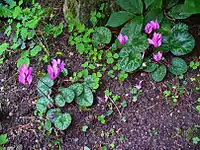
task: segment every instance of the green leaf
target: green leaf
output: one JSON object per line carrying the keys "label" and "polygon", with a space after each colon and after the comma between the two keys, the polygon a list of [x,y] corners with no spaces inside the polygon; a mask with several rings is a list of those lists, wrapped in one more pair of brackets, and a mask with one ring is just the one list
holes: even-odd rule
{"label": "green leaf", "polygon": [[89,147],[85,146],[84,145],[84,150],[91,150]]}
{"label": "green leaf", "polygon": [[54,84],[54,81],[50,79],[49,75],[47,73],[43,78],[39,79],[37,86],[37,89],[40,96],[49,96],[47,95],[51,94],[52,91],[51,88]]}
{"label": "green leaf", "polygon": [[176,24],[175,24],[171,30],[173,32],[181,32],[188,31],[188,25],[187,25],[183,23],[178,23]]}
{"label": "green leaf", "polygon": [[49,103],[49,101],[47,97],[41,97],[37,102],[36,106],[37,110],[41,113],[45,113],[47,109],[47,107]]}
{"label": "green leaf", "polygon": [[192,52],[193,49],[195,45],[195,41],[192,35],[191,35],[186,31],[182,32],[173,32],[171,37],[169,39],[167,43],[169,46],[171,51],[174,55],[179,56],[185,55],[191,52]]}
{"label": "green leaf", "polygon": [[135,16],[137,17],[133,18],[133,20],[125,25],[121,30],[121,32],[123,35],[127,35],[128,37],[128,38],[136,36],[141,33],[143,25],[143,20],[144,20],[143,16]]}
{"label": "green leaf", "polygon": [[[94,46],[94,47],[99,49],[103,47],[104,47],[105,44],[109,44],[111,40],[112,35],[110,30],[108,28],[104,27],[98,27],[94,32],[92,38],[92,42]],[[102,45],[104,46],[101,46]]]}
{"label": "green leaf", "polygon": [[22,40],[25,40],[27,37],[28,33],[28,29],[23,27],[21,28],[21,32],[20,32]]}
{"label": "green leaf", "polygon": [[151,73],[149,72],[151,72],[155,71],[157,68],[157,64],[153,63],[148,63],[145,65],[147,65],[143,70],[143,71]]}
{"label": "green leaf", "polygon": [[58,128],[60,130],[64,130],[68,128],[71,123],[71,121],[72,119],[70,114],[66,113],[62,114],[60,114],[56,119],[54,123],[56,128]]}
{"label": "green leaf", "polygon": [[88,75],[88,76],[84,78],[84,85],[85,85],[91,89],[93,88],[93,84],[95,83],[94,78],[92,75]]}
{"label": "green leaf", "polygon": [[183,7],[184,12],[194,14],[200,13],[200,1],[198,0],[185,0]]}
{"label": "green leaf", "polygon": [[59,90],[61,93],[63,97],[67,103],[71,103],[74,99],[75,98],[75,94],[73,90],[69,88],[59,88]]}
{"label": "green leaf", "polygon": [[185,73],[186,71],[187,73],[187,65],[185,61],[183,59],[179,58],[175,57],[177,58],[173,58],[172,60],[172,64],[169,69],[172,74],[177,75],[181,75]]}
{"label": "green leaf", "polygon": [[145,16],[145,24],[151,21],[152,20],[156,20],[157,18],[158,22],[161,22],[163,18],[163,15],[162,8],[156,8],[153,6],[151,7],[150,7],[146,15]]}
{"label": "green leaf", "polygon": [[38,23],[40,20],[41,19],[37,17],[33,19],[27,22],[26,22],[25,26],[29,28],[34,29],[36,28]]}
{"label": "green leaf", "polygon": [[125,47],[121,50],[119,54],[118,63],[120,64],[121,70],[127,72],[131,72],[137,69],[141,66],[142,62],[143,59],[141,54],[139,50],[138,51],[138,47],[134,46],[129,46]]}
{"label": "green leaf", "polygon": [[142,14],[143,10],[143,5],[142,0],[125,0],[127,1],[123,0],[116,0],[116,3],[122,7],[120,8],[124,8],[123,9],[133,13],[138,14],[138,13]]}
{"label": "green leaf", "polygon": [[197,111],[200,111],[200,105],[197,105],[196,108]]}
{"label": "green leaf", "polygon": [[35,56],[41,51],[41,47],[39,45],[35,46],[31,51],[30,49],[30,55],[34,57]]}
{"label": "green leaf", "polygon": [[30,63],[30,59],[27,57],[21,57],[21,58],[17,60],[17,67],[21,67],[22,63],[23,64],[29,65]]}
{"label": "green leaf", "polygon": [[167,14],[170,16],[175,19],[185,19],[192,15],[193,14],[184,12],[183,7],[183,5],[176,5],[178,6],[173,7],[169,13]]}
{"label": "green leaf", "polygon": [[78,83],[74,84],[68,87],[70,89],[74,91],[76,97],[81,95],[83,91],[83,87],[84,88],[82,84]]}
{"label": "green leaf", "polygon": [[65,105],[66,101],[66,99],[62,96],[64,95],[58,94],[55,98],[55,102],[57,106],[62,107]]}
{"label": "green leaf", "polygon": [[76,43],[76,48],[80,54],[83,54],[85,50],[85,45],[82,43],[78,43],[77,45]]}
{"label": "green leaf", "polygon": [[19,6],[15,7],[15,8],[13,12],[13,17],[15,20],[18,16],[19,18],[19,16],[22,12],[22,8],[21,10],[20,6]]}
{"label": "green leaf", "polygon": [[164,0],[144,0],[144,4],[145,2],[146,9],[150,6],[151,7],[158,8],[162,8],[162,1]]}
{"label": "green leaf", "polygon": [[88,127],[87,125],[83,126],[82,127],[82,131],[85,132],[87,131]]}
{"label": "green leaf", "polygon": [[54,34],[54,38],[58,37],[63,31],[63,23],[60,23],[58,27],[54,27],[54,32],[55,30]]}
{"label": "green leaf", "polygon": [[8,43],[4,43],[0,45],[0,55],[2,55],[5,50],[9,47],[9,44]]}
{"label": "green leaf", "polygon": [[1,134],[0,137],[0,145],[3,145],[7,143],[8,142],[7,135],[8,134]]}
{"label": "green leaf", "polygon": [[81,106],[83,106],[87,107],[92,105],[93,103],[93,98],[94,100],[93,95],[93,94],[91,90],[86,86],[84,86],[84,90],[83,90],[82,94],[77,97],[76,102],[78,104]]}
{"label": "green leaf", "polygon": [[200,142],[200,138],[198,137],[194,137],[193,136],[192,141],[194,144],[198,144]]}
{"label": "green leaf", "polygon": [[163,80],[166,75],[167,71],[167,69],[165,65],[161,65],[160,67],[155,70],[155,71],[151,73],[152,79],[157,82],[159,82]]}
{"label": "green leaf", "polygon": [[126,22],[130,19],[134,17],[134,15],[129,12],[125,11],[121,11],[113,13],[112,13],[106,25],[106,26],[117,27],[124,24]]}
{"label": "green leaf", "polygon": [[61,115],[61,110],[58,108],[54,108],[56,109],[49,109],[46,115],[46,119],[49,119],[49,121],[52,116],[54,117],[54,119],[50,121],[54,122],[55,121],[55,117],[56,119],[59,115],[60,113]]}
{"label": "green leaf", "polygon": [[137,49],[137,52],[144,52],[149,46],[148,41],[146,35],[139,34],[136,36],[130,36],[128,40],[127,45],[128,45],[132,46]]}
{"label": "green leaf", "polygon": [[168,9],[169,9],[174,6],[178,4],[181,0],[166,0],[167,8]]}
{"label": "green leaf", "polygon": [[52,129],[51,122],[50,120],[46,119],[45,121],[44,128],[45,130],[50,131]]}

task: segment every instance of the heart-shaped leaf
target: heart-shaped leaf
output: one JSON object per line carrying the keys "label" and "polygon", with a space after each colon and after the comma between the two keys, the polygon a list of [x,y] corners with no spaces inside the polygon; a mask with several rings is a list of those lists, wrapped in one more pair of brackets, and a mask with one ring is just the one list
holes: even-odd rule
{"label": "heart-shaped leaf", "polygon": [[157,82],[159,82],[163,80],[166,75],[167,71],[167,69],[165,65],[161,65],[161,66],[157,68],[154,72],[151,73],[152,79]]}
{"label": "heart-shaped leaf", "polygon": [[40,96],[48,96],[49,93],[50,95],[52,91],[51,88],[54,84],[54,81],[50,79],[49,75],[48,74],[43,77],[44,78],[39,79],[37,86],[37,89]]}
{"label": "heart-shaped leaf", "polygon": [[83,88],[84,88],[82,84],[78,83],[74,84],[68,87],[70,89],[74,91],[76,97],[77,96],[78,96],[82,94],[83,90]]}
{"label": "heart-shaped leaf", "polygon": [[183,32],[176,32],[172,33],[172,36],[168,39],[170,40],[166,43],[168,43],[171,51],[174,55],[179,56],[185,55],[191,52],[193,49],[195,45],[195,41],[193,37],[186,31]]}
{"label": "heart-shaped leaf", "polygon": [[37,102],[36,106],[37,110],[41,113],[45,113],[47,109],[47,107],[49,103],[49,101],[47,97],[41,97]]}
{"label": "heart-shaped leaf", "polygon": [[172,63],[172,64],[169,69],[170,69],[170,72],[175,75],[180,75],[185,73],[186,71],[187,73],[187,65],[185,61],[183,59],[179,58],[173,58]]}
{"label": "heart-shaped leaf", "polygon": [[81,106],[86,106],[87,107],[92,105],[93,103],[93,98],[94,100],[93,95],[93,94],[91,90],[86,86],[84,86],[84,90],[83,90],[82,94],[77,97],[76,102],[78,104]]}
{"label": "heart-shaped leaf", "polygon": [[55,97],[55,102],[57,106],[62,107],[65,105],[66,101],[67,100],[63,97],[64,96],[60,94]]}
{"label": "heart-shaped leaf", "polygon": [[141,66],[143,58],[142,57],[141,53],[138,49],[138,47],[134,46],[127,46],[125,47],[121,50],[119,54],[118,63],[120,64],[121,70],[127,72],[131,72],[137,69]]}
{"label": "heart-shaped leaf", "polygon": [[60,114],[56,119],[54,123],[55,127],[59,129],[60,130],[64,130],[68,128],[71,123],[71,121],[72,119],[70,114],[66,113],[62,114]]}
{"label": "heart-shaped leaf", "polygon": [[92,42],[95,48],[101,49],[101,48],[105,46],[105,44],[109,44],[111,40],[112,35],[110,30],[108,28],[104,27],[98,27],[94,32],[92,38]]}
{"label": "heart-shaped leaf", "polygon": [[71,103],[74,99],[75,98],[75,94],[73,90],[68,88],[61,88],[58,90],[62,93],[61,94],[67,103]]}
{"label": "heart-shaped leaf", "polygon": [[56,109],[49,109],[46,115],[46,118],[53,122],[55,121],[55,117],[56,119],[61,112],[62,111],[58,108],[54,108]]}

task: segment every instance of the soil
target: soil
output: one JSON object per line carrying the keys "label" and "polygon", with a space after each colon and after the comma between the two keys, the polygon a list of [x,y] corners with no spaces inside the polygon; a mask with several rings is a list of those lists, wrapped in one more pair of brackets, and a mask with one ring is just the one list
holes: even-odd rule
{"label": "soil", "polygon": [[[74,103],[64,107],[63,109],[71,114],[73,119],[71,124],[67,130],[52,135],[47,135],[44,131],[39,129],[41,122],[39,118],[34,115],[35,107],[37,100],[37,92],[35,87],[38,79],[36,77],[30,87],[26,88],[18,82],[18,71],[16,63],[19,55],[11,55],[0,67],[0,101],[1,105],[0,110],[0,133],[7,133],[9,141],[5,146],[8,149],[22,149],[26,150],[33,149],[50,149],[54,150],[59,149],[59,141],[62,150],[83,150],[85,145],[93,150],[100,150],[101,147],[106,146],[111,149],[110,144],[114,143],[115,149],[120,150],[174,150],[178,149],[189,150],[196,150],[200,149],[200,144],[196,145],[186,139],[189,137],[179,132],[185,133],[190,129],[196,128],[194,127],[200,124],[200,115],[196,110],[197,100],[200,96],[200,92],[196,91],[196,87],[200,87],[200,79],[198,76],[200,69],[194,70],[190,69],[184,76],[184,80],[189,84],[183,84],[183,79],[179,84],[186,89],[186,93],[180,96],[177,103],[170,103],[164,98],[163,93],[167,88],[167,84],[170,83],[175,86],[177,82],[177,78],[168,73],[164,81],[159,83],[153,82],[150,75],[146,73],[138,72],[134,74],[130,74],[128,78],[122,83],[117,79],[113,79],[107,76],[107,72],[105,72],[102,78],[100,87],[94,95],[94,105],[87,110],[82,110]],[[78,72],[82,70],[81,64],[87,61],[82,55],[78,54],[74,48],[68,47],[67,39],[68,35],[66,30],[62,35],[50,42],[49,45],[53,52],[60,50],[65,54],[62,59],[64,60],[69,73]],[[106,123],[102,124],[97,120],[97,116],[104,114],[109,110],[109,102],[102,104],[98,101],[99,97],[104,98],[104,92],[108,88],[114,95],[118,94],[121,98],[116,104],[126,121],[123,121],[114,105],[112,115],[106,118]],[[54,8],[61,20],[63,19],[62,12],[62,2],[49,0],[42,4]],[[130,92],[133,87],[137,84],[142,80],[142,94],[138,97],[137,102],[133,102]],[[34,73],[46,67],[42,67],[39,61],[32,60],[31,65],[34,69]],[[187,63],[196,58],[193,53],[190,56],[185,58]],[[199,29],[196,25],[193,29],[191,25],[191,32],[196,34]],[[122,100],[126,100],[128,106],[124,108],[121,105]],[[89,127],[86,133],[81,130],[84,124]],[[196,36],[196,42],[200,38]],[[124,137],[124,140],[120,140],[120,137]],[[191,78],[197,79],[192,82]],[[197,48],[199,50],[199,44]]]}

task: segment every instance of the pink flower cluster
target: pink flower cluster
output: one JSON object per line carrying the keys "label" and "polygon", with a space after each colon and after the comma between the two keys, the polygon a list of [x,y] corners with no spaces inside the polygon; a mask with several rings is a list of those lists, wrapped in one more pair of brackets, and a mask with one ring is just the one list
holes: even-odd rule
{"label": "pink flower cluster", "polygon": [[[148,42],[149,44],[154,46],[155,48],[159,48],[157,47],[161,46],[162,42],[162,35],[159,33],[154,32],[153,35],[152,39],[148,38]],[[146,27],[145,25],[145,33],[147,34],[151,34],[154,30],[158,30],[160,27],[159,23],[158,23],[157,19],[154,21],[150,21],[150,23],[147,23]]]}
{"label": "pink flower cluster", "polygon": [[52,63],[52,67],[51,65],[48,65],[47,70],[49,74],[50,78],[50,79],[54,80],[58,77],[60,73],[63,69],[65,64],[64,65],[64,61],[62,61],[59,59],[55,60],[54,58],[51,63]]}
{"label": "pink flower cluster", "polygon": [[19,74],[18,78],[19,82],[21,82],[25,86],[27,86],[25,87],[30,86],[31,83],[33,78],[32,77],[32,67],[28,68],[25,64],[22,64],[21,68],[19,70]]}
{"label": "pink flower cluster", "polygon": [[[22,65],[19,69],[19,74],[18,79],[20,83],[24,84],[25,87],[30,86],[31,83],[33,78],[32,77],[32,67],[28,68],[29,67],[24,64],[22,64]],[[60,73],[64,68],[64,61],[62,61],[59,59],[53,59],[51,63],[52,63],[52,65],[48,65],[47,68],[48,73],[51,80],[55,80],[59,75]]]}
{"label": "pink flower cluster", "polygon": [[121,45],[127,44],[126,43],[128,39],[128,36],[126,35],[124,36],[120,33],[117,38],[119,41]]}

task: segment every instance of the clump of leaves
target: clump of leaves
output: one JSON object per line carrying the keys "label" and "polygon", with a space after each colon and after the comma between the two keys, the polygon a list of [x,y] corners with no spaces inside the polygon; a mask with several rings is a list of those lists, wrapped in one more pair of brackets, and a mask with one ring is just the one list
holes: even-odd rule
{"label": "clump of leaves", "polygon": [[3,149],[3,145],[5,145],[8,141],[7,134],[1,134],[0,137],[0,149]]}
{"label": "clump of leaves", "polygon": [[51,131],[52,129],[52,125],[53,123],[55,127],[60,130],[64,130],[67,129],[70,124],[72,120],[72,118],[70,114],[66,112],[62,112],[61,108],[65,106],[67,104],[71,103],[75,100],[76,103],[80,106],[84,107],[88,107],[92,105],[93,103],[93,94],[90,88],[91,87],[88,82],[78,83],[74,83],[67,87],[62,87],[58,88],[58,94],[53,97],[52,96],[52,91],[54,83],[54,81],[50,79],[48,75],[46,75],[38,81],[37,89],[38,89],[39,98],[36,105],[36,109],[41,117],[45,117],[45,124],[44,126],[46,130]]}

